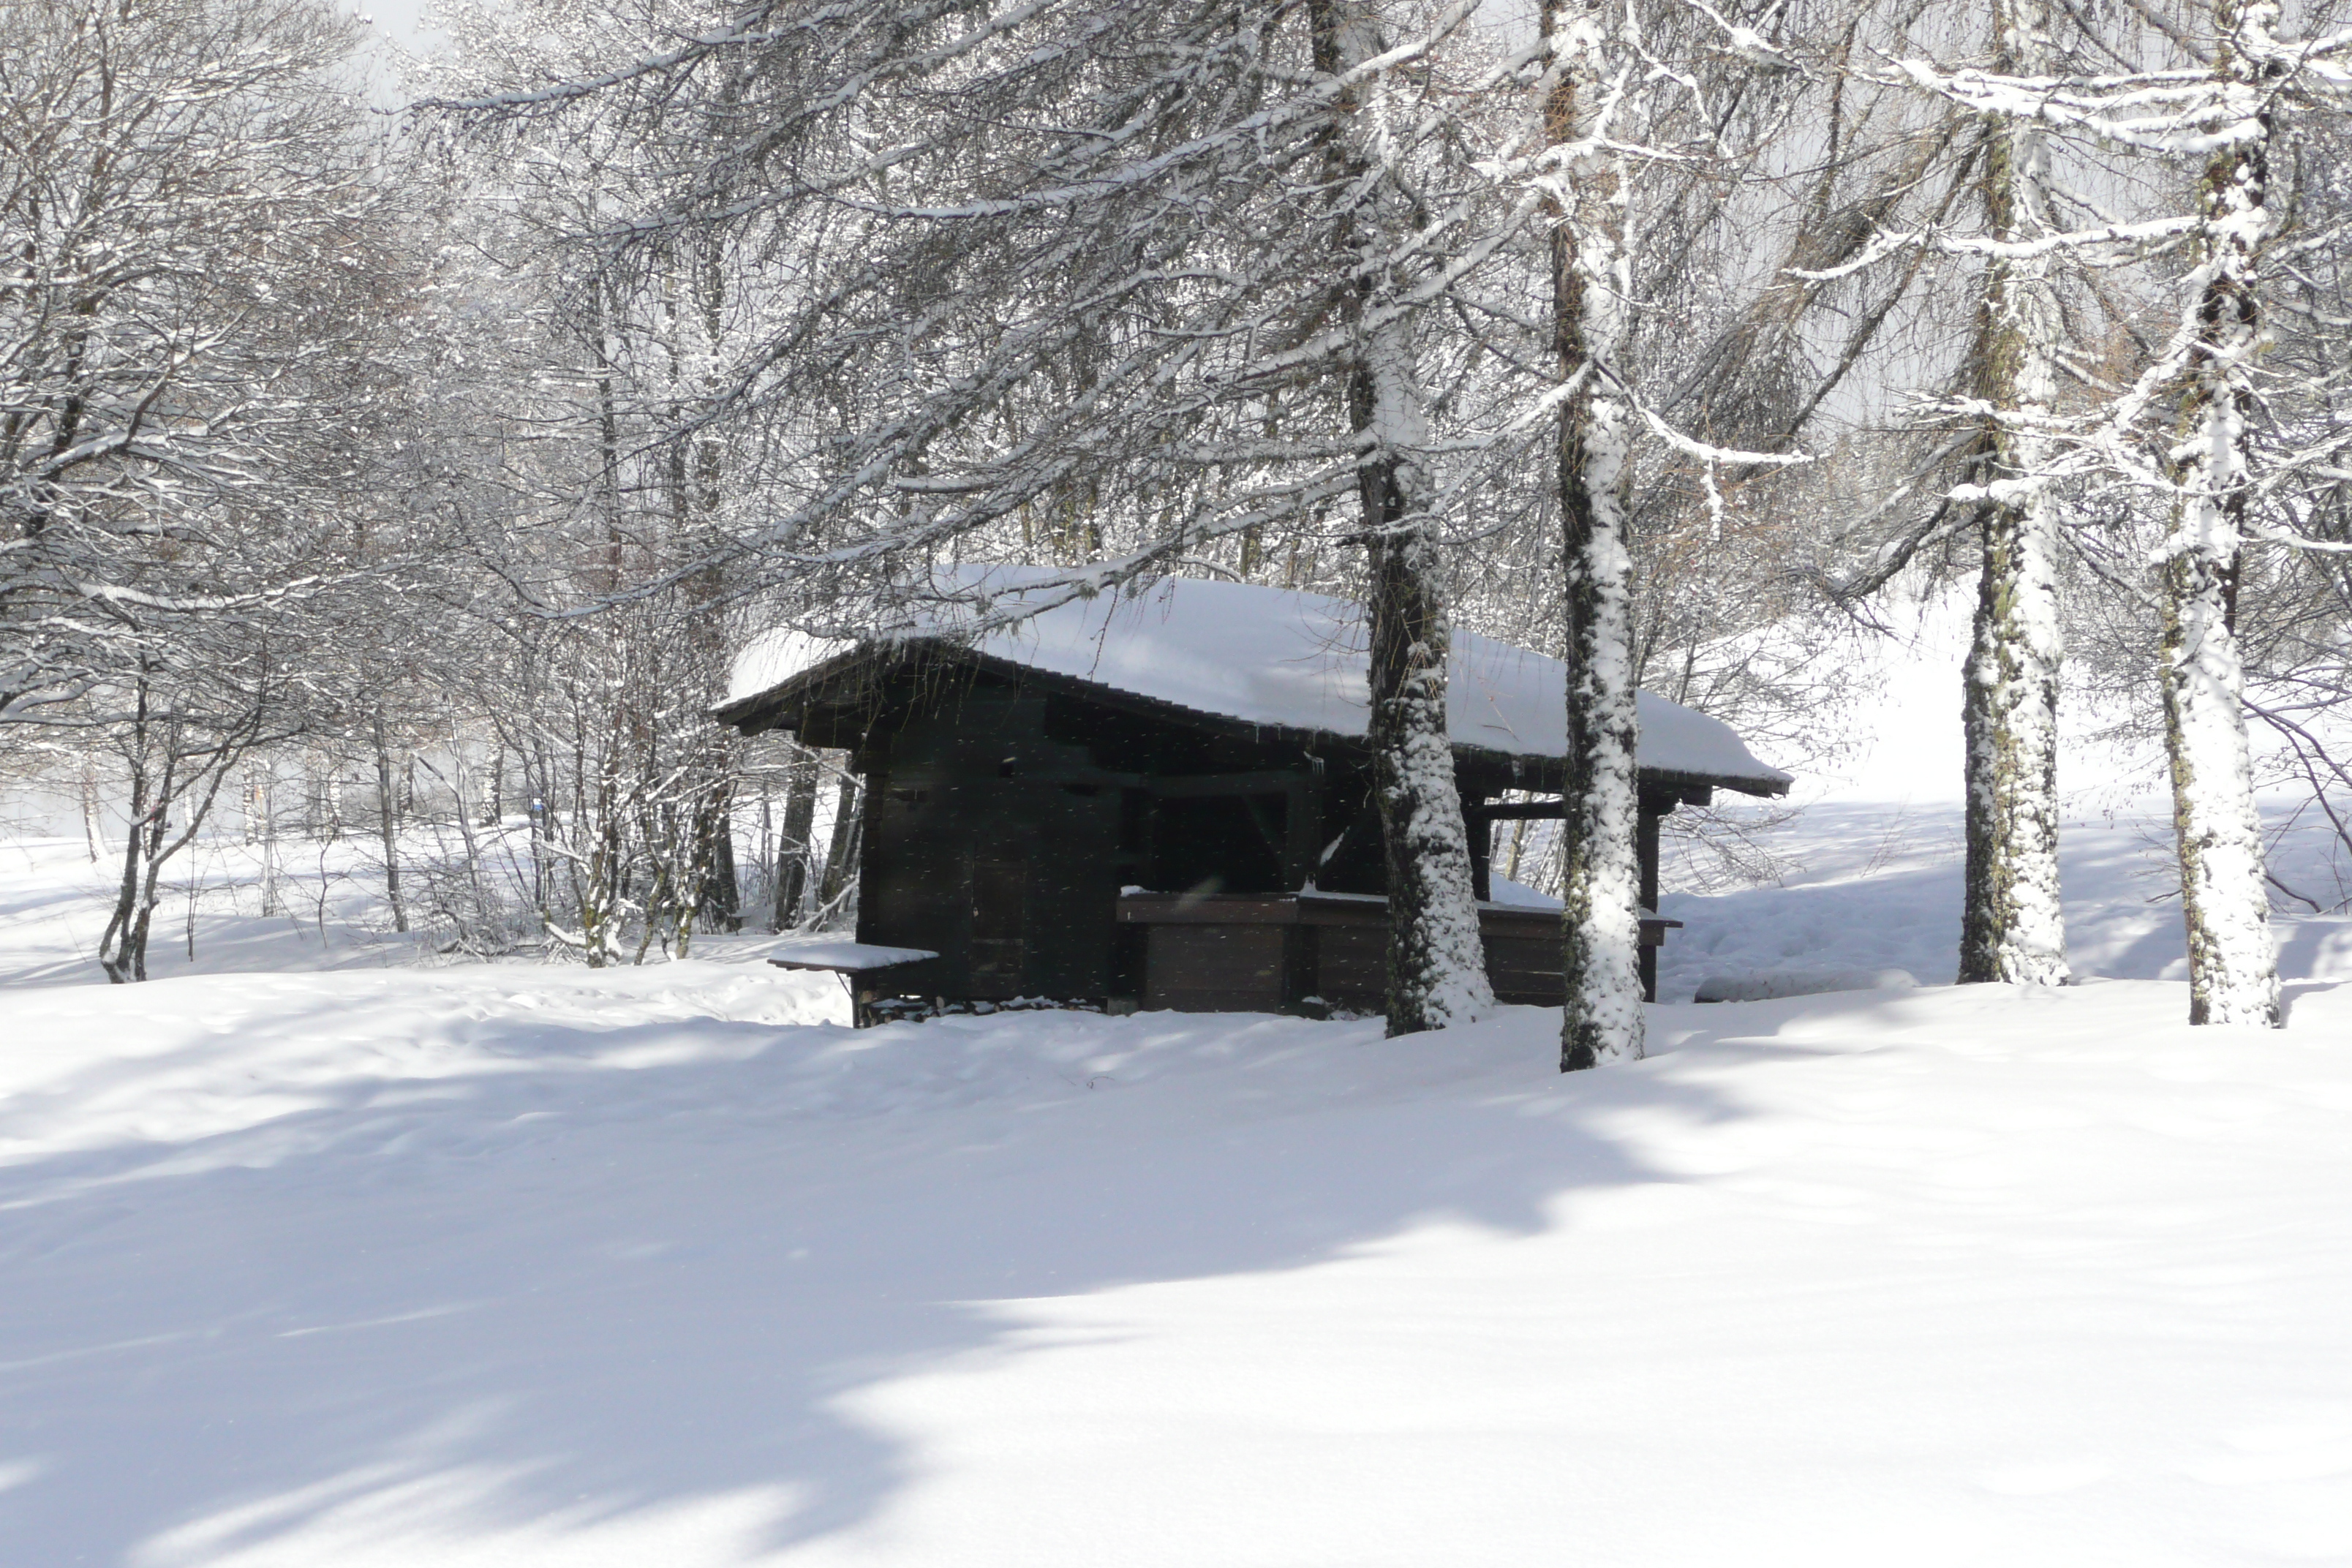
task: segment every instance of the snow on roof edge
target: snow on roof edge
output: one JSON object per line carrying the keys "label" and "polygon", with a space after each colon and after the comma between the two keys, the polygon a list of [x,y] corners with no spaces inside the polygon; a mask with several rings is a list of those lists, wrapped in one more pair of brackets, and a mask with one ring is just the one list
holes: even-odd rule
{"label": "snow on roof edge", "polygon": [[[1164,579],[1132,594],[1067,599],[1015,624],[976,632],[975,599],[997,605],[1060,583],[1050,572],[970,567],[941,574],[941,601],[911,606],[902,623],[864,638],[825,637],[782,627],[751,639],[734,662],[724,709],[748,701],[849,654],[883,644],[940,644],[1229,721],[1359,738],[1367,733],[1368,704],[1362,607],[1353,602],[1282,589],[1201,579]],[[1565,756],[1565,668],[1558,659],[1469,632],[1457,630],[1449,669],[1449,732],[1453,743],[1508,755],[1556,759]],[[1638,764],[1648,771],[1785,791],[1792,776],[1757,760],[1729,724],[1643,691],[1638,695]]]}

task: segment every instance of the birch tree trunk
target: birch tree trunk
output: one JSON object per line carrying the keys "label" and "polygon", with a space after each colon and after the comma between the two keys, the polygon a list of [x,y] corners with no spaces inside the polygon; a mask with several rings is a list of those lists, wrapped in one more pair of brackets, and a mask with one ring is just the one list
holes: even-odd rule
{"label": "birch tree trunk", "polygon": [[2217,153],[2199,190],[2205,226],[2196,285],[2197,354],[2181,401],[2174,464],[2179,491],[2164,551],[2165,625],[2161,669],[2189,966],[2191,1024],[2283,1024],[2242,696],[2245,677],[2234,625],[2234,603],[2252,476],[2248,424],[2253,403],[2252,368],[2265,338],[2257,281],[2260,253],[2276,223],[2268,201],[2270,116],[2259,102],[2262,58],[2248,47],[2250,32],[2265,39],[2276,6],[2256,1],[2218,0],[2214,13],[2222,45],[2215,65],[2261,134]]}
{"label": "birch tree trunk", "polygon": [[278,837],[274,809],[274,763],[266,763],[255,771],[255,805],[259,816],[261,855],[261,914],[267,918],[282,912],[278,870]]}
{"label": "birch tree trunk", "polygon": [[[1447,673],[1451,638],[1436,542],[1429,523],[1429,479],[1421,455],[1430,443],[1425,398],[1417,375],[1413,315],[1390,307],[1386,253],[1410,239],[1412,204],[1382,161],[1381,114],[1353,89],[1336,100],[1335,164],[1371,190],[1346,223],[1358,282],[1349,294],[1360,331],[1348,378],[1352,426],[1369,444],[1359,480],[1369,554],[1370,738],[1387,868],[1386,1033],[1392,1037],[1466,1024],[1493,1011],[1448,720]],[[1317,0],[1310,9],[1317,68],[1336,75],[1354,69],[1385,51],[1376,12],[1362,0]]]}
{"label": "birch tree trunk", "polygon": [[1643,1056],[1644,1037],[1639,960],[1640,878],[1638,853],[1637,730],[1628,495],[1636,410],[1616,377],[1629,343],[1632,310],[1630,189],[1622,159],[1597,145],[1609,53],[1604,9],[1547,2],[1541,16],[1551,60],[1543,89],[1543,132],[1563,160],[1554,169],[1559,211],[1550,243],[1555,349],[1561,375],[1573,388],[1560,413],[1556,474],[1564,527],[1564,583],[1567,614],[1566,802],[1560,834],[1564,868],[1563,964],[1566,994],[1561,1056],[1563,1072]]}
{"label": "birch tree trunk", "polygon": [[[2054,498],[2040,478],[2052,453],[2050,438],[2033,426],[2056,412],[2055,351],[2062,327],[2046,259],[1996,257],[1987,268],[1975,395],[1990,409],[1978,481],[1992,493],[1978,509],[1984,554],[1973,638],[1964,677],[1967,861],[1958,981],[2061,984],[2068,978],[2058,861],[2056,708],[2061,661]],[[1990,129],[1985,153],[1988,216],[1993,239],[2014,245],[2056,231],[2048,208],[2049,153],[2038,121],[2002,114]],[[1993,0],[1996,72],[2034,78],[2049,70],[2049,7],[2040,0]]]}
{"label": "birch tree trunk", "polygon": [[377,771],[380,837],[383,855],[387,898],[394,919],[395,932],[406,933],[410,928],[403,895],[398,850],[398,812],[388,742],[382,713],[380,710],[372,716],[372,731]]}
{"label": "birch tree trunk", "polygon": [[100,821],[100,790],[94,763],[86,763],[80,779],[81,807],[89,859],[95,865],[104,857],[103,837]]}

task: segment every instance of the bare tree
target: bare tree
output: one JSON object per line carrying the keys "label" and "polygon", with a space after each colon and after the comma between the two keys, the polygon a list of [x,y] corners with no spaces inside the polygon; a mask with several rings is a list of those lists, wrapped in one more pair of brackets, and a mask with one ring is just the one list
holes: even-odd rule
{"label": "bare tree", "polygon": [[1562,838],[1565,882],[1563,1071],[1642,1057],[1644,1042],[1639,958],[1640,872],[1637,855],[1636,730],[1628,507],[1637,416],[1627,378],[1634,288],[1629,159],[1612,143],[1610,119],[1630,68],[1606,8],[1549,5],[1541,18],[1549,56],[1542,106],[1544,135],[1560,170],[1559,221],[1553,240],[1551,309],[1560,379],[1570,391],[1560,413],[1557,469],[1565,538],[1564,576],[1568,622],[1568,765]]}
{"label": "bare tree", "polygon": [[[2061,656],[2058,574],[2063,542],[2058,500],[2046,478],[2053,444],[2047,428],[2058,409],[2058,356],[2065,328],[2049,274],[2054,258],[2036,247],[2062,228],[2050,193],[2050,153],[2042,124],[2022,116],[1992,115],[1981,153],[1988,236],[1999,248],[1986,265],[1973,390],[1981,405],[2000,412],[1988,423],[1974,483],[1985,498],[1976,509],[1983,554],[1973,638],[1963,678],[1967,854],[1958,981],[2063,984],[2068,976],[2058,867],[2057,721]],[[2051,72],[2052,8],[2041,0],[1992,0],[1993,69],[2007,75],[2039,78]]]}
{"label": "bare tree", "polygon": [[315,0],[233,5],[210,0],[69,0],[0,10],[0,718],[21,720],[137,671],[156,638],[184,620],[259,610],[303,586],[299,552],[315,530],[276,528],[320,491],[321,385],[347,372],[349,307],[366,291],[365,216],[379,205],[354,133],[354,106],[329,85],[328,72],[352,47],[355,24]]}
{"label": "bare tree", "polygon": [[2166,608],[2162,654],[2166,721],[2190,971],[2191,1023],[2284,1023],[2245,715],[2243,664],[2234,625],[2234,597],[2256,476],[2248,428],[2254,400],[2254,360],[2263,345],[2263,256],[2278,229],[2270,160],[2276,127],[2273,81],[2286,73],[2272,28],[2278,8],[2261,0],[2214,0],[2214,76],[2224,132],[2200,183],[2197,263],[2188,282],[2194,302],[2184,327],[2191,344],[2178,405],[2181,441],[2172,455],[2178,492],[2161,567]]}
{"label": "bare tree", "polygon": [[[1638,847],[1637,684],[1633,493],[1640,445],[1653,441],[1695,469],[1718,531],[1724,512],[1718,478],[1725,464],[1767,472],[1803,459],[1800,453],[1726,449],[1691,437],[1659,412],[1660,394],[1638,356],[1637,321],[1649,287],[1641,219],[1675,203],[1659,172],[1673,165],[1705,165],[1719,176],[1757,158],[1773,95],[1759,90],[1747,111],[1728,114],[1711,100],[1716,89],[1738,103],[1786,62],[1766,34],[1704,6],[1561,1],[1541,10],[1544,74],[1538,90],[1540,154],[1534,164],[1555,216],[1549,267],[1549,317],[1559,410],[1553,470],[1562,526],[1568,744],[1566,808],[1559,834],[1566,997],[1560,1061],[1563,1071],[1642,1057],[1644,1038],[1639,950],[1643,885]],[[1733,353],[1723,361],[1733,378],[1700,373],[1685,385],[1709,384],[1735,405],[1748,370]],[[1804,413],[1781,407],[1777,429],[1746,429],[1766,446],[1790,442]],[[1674,237],[1687,249],[1696,229],[1677,224]]]}
{"label": "bare tree", "polygon": [[159,873],[201,827],[225,781],[248,751],[299,726],[299,692],[317,668],[321,630],[364,573],[355,548],[372,470],[371,409],[401,378],[392,183],[376,177],[357,104],[332,79],[358,35],[352,20],[317,0],[230,5],[209,0],[116,0],[0,8],[0,719],[15,736],[49,732],[120,756],[131,806],[122,887],[100,956],[110,979],[141,979]]}
{"label": "bare tree", "polygon": [[[824,18],[825,47],[758,7],[690,44],[589,84],[477,93],[468,110],[508,135],[560,102],[591,140],[635,133],[677,148],[685,183],[648,193],[625,226],[579,237],[638,259],[688,247],[794,258],[793,284],[746,279],[755,325],[679,429],[696,442],[722,430],[749,458],[742,481],[772,500],[714,552],[737,592],[761,592],[779,615],[827,616],[929,589],[937,559],[1042,558],[1067,570],[1067,594],[1097,592],[1234,542],[1261,557],[1270,531],[1359,540],[1370,555],[1375,732],[1397,917],[1391,1028],[1457,1023],[1489,1006],[1445,719],[1442,530],[1469,487],[1438,469],[1451,443],[1432,430],[1418,346],[1440,323],[1438,308],[1523,227],[1529,206],[1473,174],[1458,131],[1475,97],[1436,75],[1449,49],[1472,77],[1495,67],[1457,4],[1382,31],[1407,8],[1335,5],[1146,10],[1073,5],[1004,15],[981,27],[851,5]],[[885,163],[842,159],[840,150],[883,135],[896,150]],[[1354,529],[1330,515],[1352,491],[1363,514]],[[1030,587],[1009,615],[1056,602]]]}
{"label": "bare tree", "polygon": [[[1360,473],[1364,540],[1369,552],[1369,724],[1387,868],[1388,910],[1386,1029],[1391,1037],[1470,1022],[1493,1009],[1472,879],[1468,834],[1454,772],[1447,700],[1447,662],[1452,642],[1425,453],[1432,438],[1415,341],[1419,314],[1402,300],[1413,279],[1394,259],[1417,235],[1425,207],[1390,156],[1388,121],[1399,110],[1373,97],[1384,84],[1376,79],[1342,88],[1334,100],[1335,175],[1363,193],[1337,237],[1356,336],[1345,365],[1349,421],[1368,448]],[[1312,8],[1316,65],[1335,80],[1349,83],[1388,50],[1373,8],[1344,0],[1320,0]]]}
{"label": "bare tree", "polygon": [[[2244,701],[2247,680],[2235,618],[2248,540],[2263,537],[2294,551],[2328,548],[2273,516],[2279,501],[2325,489],[2347,437],[2332,431],[2296,448],[2264,453],[2260,429],[2273,403],[2258,395],[2255,360],[2266,343],[2265,293],[2296,253],[2336,243],[2341,228],[2282,244],[2284,211],[2273,159],[2296,112],[2341,98],[2352,34],[2323,34],[2292,44],[2275,37],[2279,8],[2262,0],[2219,0],[2209,14],[2179,29],[2155,25],[2108,54],[2124,70],[2085,75],[1948,73],[1906,61],[1911,77],[1957,101],[2012,121],[2038,121],[2137,155],[2153,172],[2147,214],[2126,217],[2078,202],[2090,223],[2034,237],[1993,237],[1975,247],[2002,263],[2056,254],[2148,269],[2179,254],[2189,263],[2178,276],[2150,284],[2175,300],[2174,329],[2125,384],[2109,386],[2071,420],[2055,421],[2029,407],[2003,422],[2048,436],[2020,479],[1964,487],[1955,498],[2001,505],[2074,476],[2106,487],[2126,521],[2151,509],[2161,513],[2157,597],[2163,625],[2158,657],[2191,973],[2191,1022],[2280,1024],[2282,1016]],[[2173,172],[2202,161],[2190,201],[2174,205]],[[2086,538],[2094,564],[2118,584],[2127,574]]]}

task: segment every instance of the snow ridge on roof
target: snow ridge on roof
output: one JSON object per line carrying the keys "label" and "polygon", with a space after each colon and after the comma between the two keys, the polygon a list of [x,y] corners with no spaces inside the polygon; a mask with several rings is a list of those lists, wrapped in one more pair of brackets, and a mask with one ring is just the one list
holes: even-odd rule
{"label": "snow ridge on roof", "polygon": [[[923,603],[870,641],[946,640],[1001,660],[1241,721],[1360,738],[1368,731],[1368,661],[1363,606],[1346,600],[1257,585],[1199,579],[1167,579],[1134,594],[1068,600],[1016,624],[972,635],[982,613],[967,598]],[[1557,659],[1457,628],[1449,665],[1449,731],[1454,743],[1516,756],[1559,758],[1565,755],[1565,667]],[[1646,769],[1754,784],[1777,792],[1791,779],[1755,759],[1733,730],[1719,721],[1642,691],[1638,700],[1639,764]],[[752,640],[734,661],[728,701],[754,698],[863,644],[779,628]],[[942,573],[941,593],[990,597],[1001,610],[1030,593],[1058,597],[1052,573],[995,566]]]}

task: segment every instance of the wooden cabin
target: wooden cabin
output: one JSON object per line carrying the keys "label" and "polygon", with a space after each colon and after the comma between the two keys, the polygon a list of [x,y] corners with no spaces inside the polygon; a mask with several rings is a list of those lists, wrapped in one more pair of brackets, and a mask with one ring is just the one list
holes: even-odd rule
{"label": "wooden cabin", "polygon": [[[937,954],[862,975],[860,998],[993,1002],[1029,997],[1184,1010],[1379,1011],[1384,995],[1385,870],[1368,745],[1362,607],[1326,597],[1215,581],[1177,580],[1129,595],[1071,600],[992,630],[968,597],[947,593],[889,634],[848,642],[773,633],[745,649],[719,718],[747,733],[788,729],[807,745],[846,751],[867,787],[856,942]],[[1450,721],[1491,980],[1501,1000],[1557,1005],[1562,998],[1558,906],[1494,878],[1487,858],[1496,821],[1559,816],[1565,754],[1564,669],[1557,659],[1459,632],[1450,668]],[[1659,819],[1722,788],[1759,796],[1784,793],[1790,777],[1758,762],[1726,724],[1643,693],[1640,701],[1640,847],[1644,905],[1656,910]],[[950,585],[996,595],[1049,592],[1000,568]],[[1654,993],[1654,946],[1671,922],[1645,921],[1644,982]]]}

